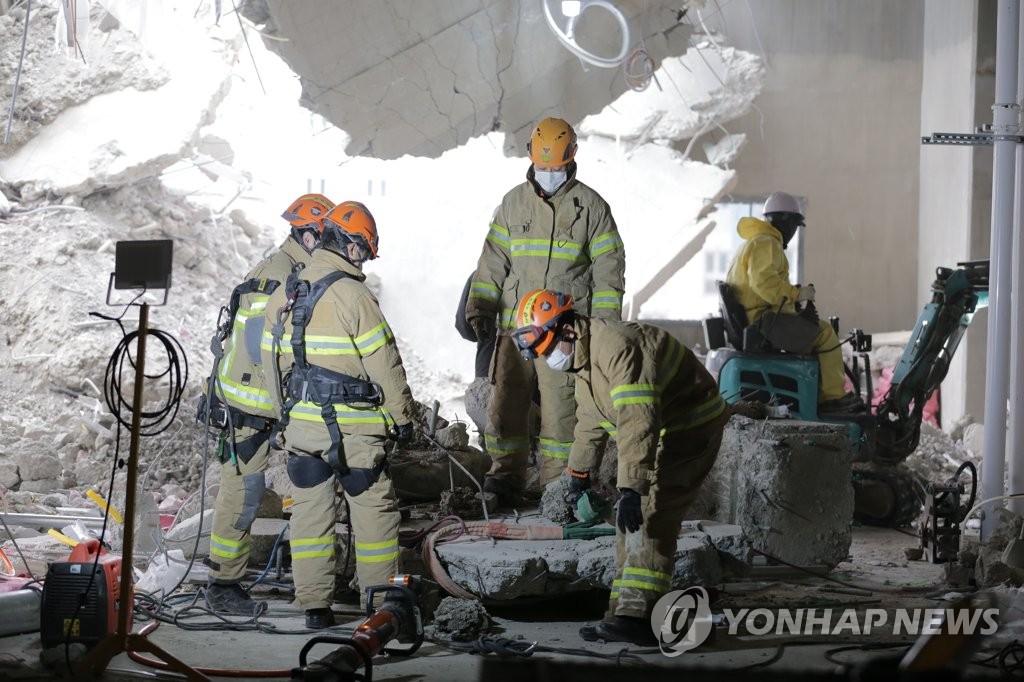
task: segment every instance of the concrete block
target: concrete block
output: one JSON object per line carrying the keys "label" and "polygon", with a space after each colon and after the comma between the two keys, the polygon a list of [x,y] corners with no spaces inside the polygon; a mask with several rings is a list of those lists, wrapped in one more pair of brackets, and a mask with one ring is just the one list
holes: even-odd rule
{"label": "concrete block", "polygon": [[21,478],[25,481],[40,481],[48,479],[57,479],[61,476],[62,468],[59,458],[54,454],[47,452],[27,452],[19,454],[15,458]]}
{"label": "concrete block", "polygon": [[0,485],[9,489],[17,487],[21,480],[17,465],[9,462],[0,463]]}
{"label": "concrete block", "polygon": [[718,461],[705,483],[704,515],[740,526],[752,548],[793,564],[835,566],[847,557],[851,541],[851,522],[853,517],[852,450],[845,425],[784,420],[756,421],[735,415],[726,428]]}
{"label": "concrete block", "polygon": [[[438,547],[437,552],[454,581],[481,597],[494,600],[508,600],[526,596],[554,596],[597,589],[610,589],[616,574],[616,537],[607,536],[588,540],[532,541],[475,539],[444,544]],[[741,557],[751,555],[739,527],[712,523],[712,533],[692,528],[678,539],[672,581],[673,589],[694,585],[717,585],[725,578],[740,576],[749,571],[749,562],[741,565]]]}

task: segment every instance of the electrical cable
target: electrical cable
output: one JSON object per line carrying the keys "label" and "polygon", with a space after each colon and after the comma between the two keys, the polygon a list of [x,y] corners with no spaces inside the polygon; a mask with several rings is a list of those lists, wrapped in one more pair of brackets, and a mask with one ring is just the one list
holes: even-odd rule
{"label": "electrical cable", "polygon": [[880,587],[859,585],[834,578],[826,574],[816,572],[806,567],[799,566],[785,561],[751,546],[752,551],[770,560],[807,574],[816,577],[848,587],[855,589],[873,592],[893,594],[897,594],[909,591],[919,591],[926,588],[915,588],[885,589]]}
{"label": "electrical cable", "polygon": [[482,635],[472,642],[453,642],[432,637],[425,640],[458,653],[479,654],[494,654],[500,657],[526,658],[535,653],[551,653],[592,658],[604,660],[613,660],[620,664],[624,661],[632,663],[643,663],[637,654],[647,652],[647,650],[632,651],[627,648],[612,655],[583,649],[552,647],[524,640],[516,640],[488,635]]}
{"label": "electrical cable", "polygon": [[582,0],[580,9],[581,13],[588,6],[595,6],[600,7],[611,13],[618,23],[622,32],[622,46],[619,54],[613,58],[600,57],[584,49],[576,42],[573,34],[578,15],[569,17],[564,31],[556,24],[550,8],[550,0],[541,0],[546,20],[550,29],[560,43],[581,60],[587,63],[603,68],[614,68],[623,63],[629,50],[630,40],[630,31],[627,19],[615,5],[607,0]]}

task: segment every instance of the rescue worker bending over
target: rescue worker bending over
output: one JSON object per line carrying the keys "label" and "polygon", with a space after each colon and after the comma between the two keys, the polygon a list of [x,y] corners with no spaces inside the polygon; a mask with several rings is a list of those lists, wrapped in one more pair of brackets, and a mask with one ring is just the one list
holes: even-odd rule
{"label": "rescue worker bending over", "polygon": [[284,286],[289,274],[306,264],[320,241],[321,219],[334,204],[320,194],[307,194],[295,200],[282,215],[291,225],[289,236],[275,252],[255,266],[233,291],[228,306],[222,310],[221,324],[212,346],[215,354],[214,370],[200,403],[199,420],[219,428],[218,455],[222,463],[220,488],[215,505],[210,554],[206,562],[210,568],[205,600],[214,612],[254,616],[266,609],[266,602],[253,600],[240,583],[245,573],[250,551],[250,530],[263,496],[270,449],[268,440],[276,412],[260,353],[260,338],[267,325],[264,315],[268,296]]}
{"label": "rescue worker bending over", "polygon": [[271,295],[267,314],[278,321],[264,332],[262,346],[264,363],[279,369],[282,377],[280,431],[275,435],[289,454],[286,468],[295,487],[290,525],[290,543],[297,604],[305,610],[306,627],[320,629],[335,623],[331,609],[335,579],[336,484],[340,482],[349,506],[349,521],[353,530],[356,576],[361,589],[386,582],[389,576],[399,572],[398,536],[400,516],[385,457],[385,441],[392,426],[397,440],[404,443],[413,437],[413,400],[394,336],[372,292],[364,285],[363,263],[378,256],[378,235],[375,221],[365,206],[357,202],[344,202],[325,215],[322,245],[305,271]]}
{"label": "rescue worker bending over", "polygon": [[570,491],[567,501],[574,504],[590,485],[591,472],[598,469],[608,435],[616,437],[619,453],[616,486],[621,494],[616,507],[616,574],[605,618],[594,626],[584,626],[579,633],[584,640],[626,641],[641,645],[657,644],[649,618],[658,599],[670,590],[677,542],[684,517],[717,457],[729,411],[712,376],[692,352],[663,329],[651,325],[588,317],[575,310],[572,296],[549,290],[536,290],[525,295],[516,311],[514,340],[525,357],[541,360],[552,369],[576,374],[577,420],[574,443],[569,457]]}
{"label": "rescue worker bending over", "polygon": [[540,482],[542,486],[558,477],[564,466],[571,446],[574,422],[573,375],[551,371],[544,363],[522,362],[510,335],[517,301],[527,292],[544,286],[571,293],[580,312],[620,320],[624,287],[625,253],[610,207],[596,191],[576,179],[576,133],[566,121],[548,117],[537,124],[527,148],[531,163],[524,181],[506,194],[494,216],[470,289],[465,312],[479,342],[494,338],[496,321],[501,320],[490,368],[492,388],[488,405],[484,444],[493,462],[483,489],[496,494],[502,506],[515,504],[524,486],[530,446],[529,409],[536,384],[540,397]]}
{"label": "rescue worker bending over", "polygon": [[[818,319],[816,312],[808,315],[813,308],[806,305],[815,301],[814,285],[796,286],[790,283],[788,260],[784,251],[798,228],[806,223],[800,205],[795,197],[783,192],[774,192],[765,202],[763,212],[765,220],[745,216],[738,221],[737,231],[745,241],[730,265],[726,278],[747,314],[748,324],[756,325],[764,337],[776,348],[799,354],[817,354],[820,366],[819,413],[837,413],[862,411],[866,408],[860,398],[845,391],[845,376],[841,345],[834,330],[827,321]],[[797,314],[796,303],[805,303],[805,310]]]}

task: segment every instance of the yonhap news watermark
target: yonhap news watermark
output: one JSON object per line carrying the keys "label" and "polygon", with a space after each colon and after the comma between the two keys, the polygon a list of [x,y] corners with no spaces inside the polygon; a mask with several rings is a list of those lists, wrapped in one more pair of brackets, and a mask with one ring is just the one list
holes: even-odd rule
{"label": "yonhap news watermark", "polygon": [[948,608],[898,608],[891,610],[873,608],[860,611],[851,608],[841,609],[818,608],[778,609],[757,608],[753,609],[723,609],[724,619],[730,635],[742,634],[759,635],[801,635],[834,636],[884,634],[915,636],[943,632],[968,635],[974,634],[989,635],[998,631],[999,608],[969,610]]}
{"label": "yonhap news watermark", "polygon": [[651,626],[663,654],[673,657],[698,647],[706,641],[718,624],[731,635],[744,636],[794,635],[828,637],[868,636],[874,634],[921,636],[943,632],[956,635],[992,635],[999,629],[999,609],[994,607],[966,609],[954,608],[869,608],[861,610],[853,608],[785,608],[723,609],[720,615],[711,614],[707,592],[699,586],[670,592],[659,599],[651,615]]}

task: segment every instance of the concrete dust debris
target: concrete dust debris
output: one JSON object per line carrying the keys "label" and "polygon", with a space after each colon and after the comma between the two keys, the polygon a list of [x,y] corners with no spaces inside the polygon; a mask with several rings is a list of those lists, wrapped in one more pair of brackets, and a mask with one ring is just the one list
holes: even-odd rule
{"label": "concrete dust debris", "polygon": [[444,639],[461,642],[472,641],[488,631],[492,625],[492,621],[483,604],[478,601],[446,596],[440,603],[434,614],[434,624],[427,628],[429,635],[438,639]]}
{"label": "concrete dust debris", "polygon": [[478,491],[474,488],[459,486],[451,490],[445,490],[441,492],[438,507],[438,517],[457,516],[463,519],[472,519],[483,518],[482,507]]}

